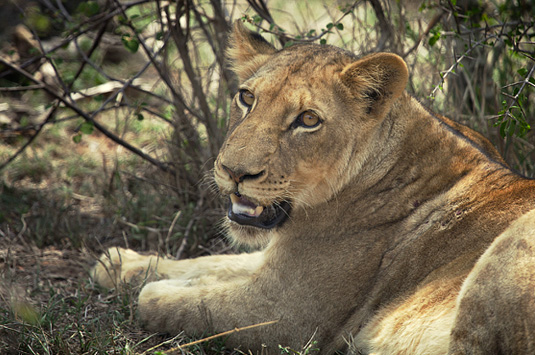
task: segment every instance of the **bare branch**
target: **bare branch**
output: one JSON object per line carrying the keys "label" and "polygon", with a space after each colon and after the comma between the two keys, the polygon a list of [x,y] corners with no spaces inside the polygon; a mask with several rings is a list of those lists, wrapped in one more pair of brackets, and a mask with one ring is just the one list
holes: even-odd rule
{"label": "bare branch", "polygon": [[[12,162],[30,146],[40,134],[44,126],[48,123],[52,121],[59,105],[56,102],[52,107],[48,109],[48,113],[46,113],[46,117],[43,123],[36,127],[35,132],[25,143],[22,147],[21,147],[9,158],[5,162],[0,165],[0,171],[2,170]],[[2,61],[2,58],[0,58],[0,61]]]}
{"label": "bare branch", "polygon": [[[260,25],[254,23],[254,22],[250,17],[246,16],[248,22],[253,24],[264,32],[273,34],[280,38],[282,35],[285,39],[285,42],[290,41],[298,43],[309,43],[314,42],[320,39],[329,33],[330,30],[324,31],[317,35],[305,38],[298,38],[295,36],[290,36],[284,33],[279,30],[280,26],[275,26],[273,30],[265,28]],[[351,13],[363,0],[357,0],[336,20],[332,23],[334,28],[341,23],[343,19]]]}
{"label": "bare branch", "polygon": [[512,109],[515,104],[517,104],[520,96],[526,87],[528,85],[532,85],[529,81],[535,71],[535,65],[533,65],[524,79],[521,83],[521,85],[516,94],[513,96],[506,93],[502,92],[503,95],[508,97],[512,100],[511,101],[505,110],[503,116],[508,117],[514,117],[511,112]]}
{"label": "bare branch", "polygon": [[401,56],[405,58],[411,53],[418,48],[420,44],[424,37],[426,37],[430,32],[440,21],[445,13],[441,11],[432,18],[424,32],[420,34],[415,44]]}
{"label": "bare branch", "polygon": [[124,147],[135,154],[159,168],[163,171],[168,172],[174,175],[175,173],[168,165],[161,162],[144,153],[139,149],[133,146],[127,142],[121,139],[109,131],[98,122],[96,121],[89,115],[77,106],[73,101],[68,99],[63,95],[59,94],[53,87],[37,79],[32,75],[24,70],[8,62],[2,58],[0,58],[0,62],[11,69],[37,84],[43,86],[43,90],[54,97],[81,117],[87,121],[92,123],[97,130],[116,143]]}

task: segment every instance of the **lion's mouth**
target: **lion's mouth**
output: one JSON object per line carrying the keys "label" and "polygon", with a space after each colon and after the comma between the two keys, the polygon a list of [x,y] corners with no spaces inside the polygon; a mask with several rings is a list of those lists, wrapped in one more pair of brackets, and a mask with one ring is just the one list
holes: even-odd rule
{"label": "lion's mouth", "polygon": [[285,201],[267,206],[263,206],[257,205],[239,194],[238,192],[234,194],[230,195],[230,202],[228,210],[228,218],[233,221],[239,224],[252,226],[265,229],[270,229],[282,225],[289,215],[291,208],[290,204]]}

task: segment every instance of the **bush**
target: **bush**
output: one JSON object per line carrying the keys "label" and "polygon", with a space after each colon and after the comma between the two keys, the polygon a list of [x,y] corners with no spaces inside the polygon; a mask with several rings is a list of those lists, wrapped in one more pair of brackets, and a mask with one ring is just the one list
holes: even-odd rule
{"label": "bush", "polygon": [[[141,178],[150,177],[157,190],[174,192],[173,207],[181,211],[181,237],[195,231],[195,241],[218,232],[211,227],[221,214],[221,203],[211,191],[210,174],[214,158],[222,142],[231,99],[237,88],[237,82],[226,61],[227,34],[233,20],[247,21],[268,39],[280,47],[306,42],[338,45],[361,55],[378,51],[390,51],[401,55],[408,63],[411,74],[408,90],[429,106],[485,134],[498,148],[513,168],[529,176],[535,176],[534,134],[531,128],[535,110],[533,103],[535,57],[533,43],[534,31],[533,10],[526,4],[507,0],[500,3],[481,3],[473,0],[453,1],[426,0],[419,6],[378,0],[358,1],[331,8],[319,1],[297,3],[252,1],[227,5],[219,1],[201,2],[189,1],[167,2],[144,0],[134,2],[104,1],[79,2],[71,11],[44,1],[41,6],[29,5],[24,10],[28,15],[26,23],[32,33],[17,26],[13,49],[5,49],[0,64],[0,89],[9,107],[11,118],[4,125],[3,135],[16,137],[11,150],[4,152],[2,169],[32,144],[45,128],[69,122],[68,131],[73,142],[61,142],[69,147],[81,144],[91,136],[99,135],[121,146],[153,167],[142,169]],[[34,111],[21,118],[12,112],[17,102],[28,104]],[[115,167],[115,174],[124,175],[124,162]],[[131,174],[141,165],[140,160],[133,160]],[[106,180],[111,179],[108,190],[114,185],[113,173]]]}

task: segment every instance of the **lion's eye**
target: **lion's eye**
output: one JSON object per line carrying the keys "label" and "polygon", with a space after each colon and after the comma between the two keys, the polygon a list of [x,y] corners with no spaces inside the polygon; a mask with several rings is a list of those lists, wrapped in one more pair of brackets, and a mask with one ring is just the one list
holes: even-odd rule
{"label": "lion's eye", "polygon": [[241,90],[239,93],[239,98],[242,104],[243,104],[248,107],[251,107],[253,104],[255,100],[255,96],[248,90]]}
{"label": "lion's eye", "polygon": [[314,127],[318,125],[320,120],[318,115],[315,113],[311,111],[307,111],[303,113],[302,114],[302,122],[304,126],[309,127]]}
{"label": "lion's eye", "polygon": [[319,115],[312,111],[308,110],[309,111],[305,111],[299,115],[293,123],[291,128],[296,128],[299,126],[306,128],[313,128],[318,126],[321,122]]}

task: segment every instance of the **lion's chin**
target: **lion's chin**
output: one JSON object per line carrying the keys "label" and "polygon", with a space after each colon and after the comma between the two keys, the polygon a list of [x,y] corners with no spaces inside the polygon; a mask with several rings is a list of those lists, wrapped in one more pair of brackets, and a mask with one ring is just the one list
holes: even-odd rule
{"label": "lion's chin", "polygon": [[291,206],[288,202],[284,201],[267,206],[259,206],[239,194],[232,194],[230,197],[230,201],[228,209],[228,218],[232,221],[245,226],[250,226],[263,229],[270,229],[281,226],[288,218],[291,211]]}

